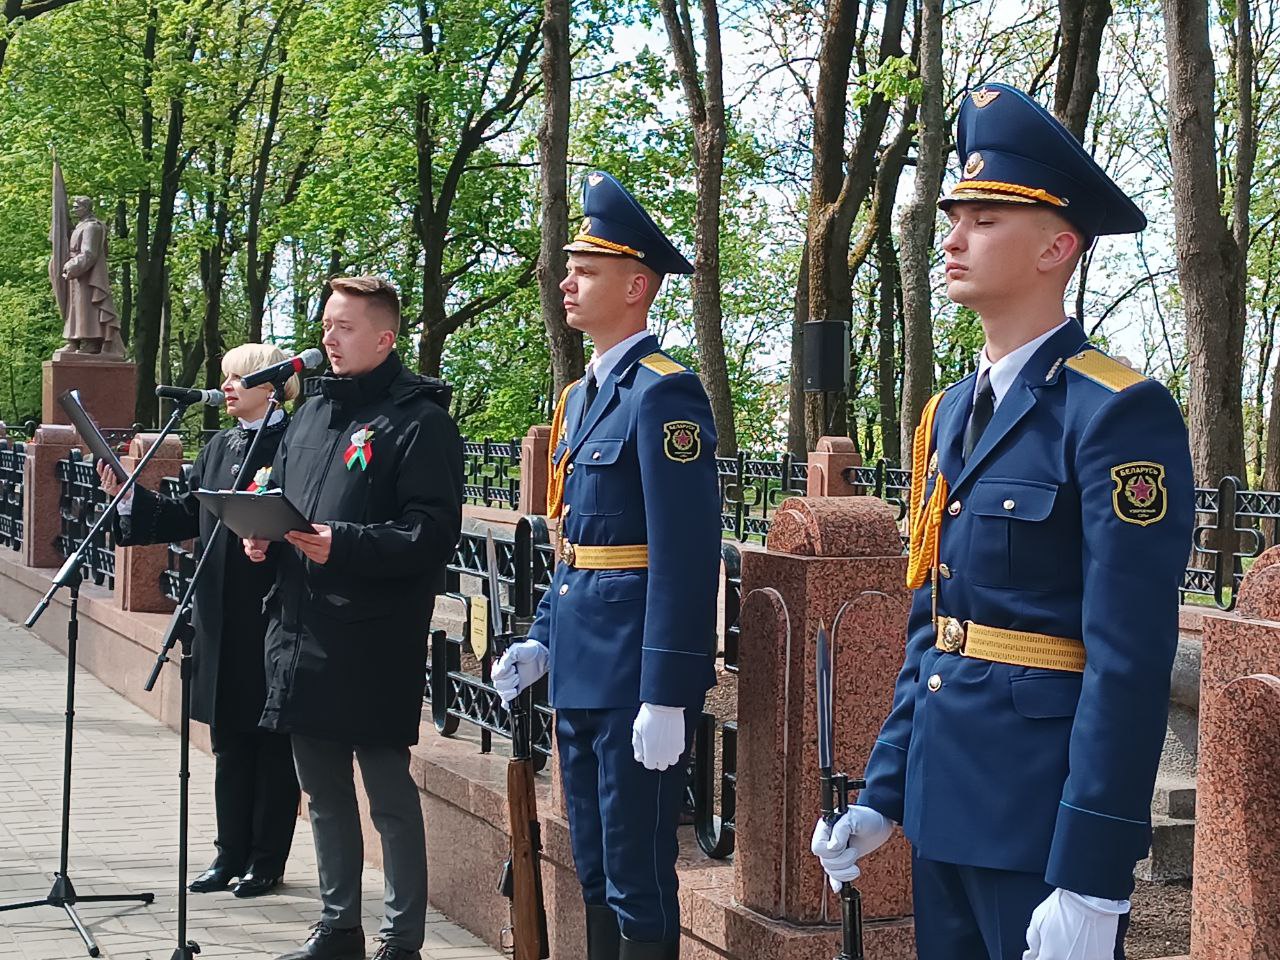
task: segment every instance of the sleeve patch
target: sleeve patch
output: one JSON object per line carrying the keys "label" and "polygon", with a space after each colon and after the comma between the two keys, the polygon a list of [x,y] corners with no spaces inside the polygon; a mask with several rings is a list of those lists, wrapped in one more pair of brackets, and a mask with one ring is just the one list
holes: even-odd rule
{"label": "sleeve patch", "polygon": [[1087,349],[1066,361],[1066,366],[1077,373],[1115,392],[1119,392],[1138,383],[1144,382],[1147,378],[1121,362],[1095,349]]}
{"label": "sleeve patch", "polygon": [[1117,465],[1111,469],[1111,476],[1115,484],[1112,494],[1114,512],[1121,521],[1142,526],[1154,524],[1165,516],[1167,507],[1167,495],[1165,485],[1165,468],[1161,464],[1145,461],[1140,461]]}
{"label": "sleeve patch", "polygon": [[642,366],[660,375],[666,375],[685,371],[687,368],[659,352],[648,355],[639,361]]}
{"label": "sleeve patch", "polygon": [[663,426],[664,438],[664,452],[668,459],[680,463],[687,463],[697,459],[701,451],[700,425],[691,421],[679,420],[666,422]]}

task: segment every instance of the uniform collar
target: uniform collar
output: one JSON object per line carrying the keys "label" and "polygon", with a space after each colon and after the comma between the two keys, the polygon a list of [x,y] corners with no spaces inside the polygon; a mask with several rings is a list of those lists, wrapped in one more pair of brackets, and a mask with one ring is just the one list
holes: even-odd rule
{"label": "uniform collar", "polygon": [[597,385],[601,384],[617,366],[630,349],[651,335],[646,328],[628,337],[601,353],[594,355],[588,366],[588,377],[594,376]]}
{"label": "uniform collar", "polygon": [[984,371],[989,371],[990,382],[994,395],[994,405],[998,408],[1002,400],[1027,363],[1036,353],[1041,346],[1073,321],[1068,317],[1063,322],[1032,340],[1018,347],[995,362],[990,361],[985,348],[980,352],[978,369],[974,387],[975,396],[978,383]]}

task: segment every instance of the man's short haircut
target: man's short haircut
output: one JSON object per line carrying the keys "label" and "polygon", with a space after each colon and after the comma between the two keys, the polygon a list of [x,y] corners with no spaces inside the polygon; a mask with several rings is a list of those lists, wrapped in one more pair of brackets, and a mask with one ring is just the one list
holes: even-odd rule
{"label": "man's short haircut", "polygon": [[331,291],[369,301],[382,308],[378,312],[389,321],[386,326],[398,335],[400,331],[401,321],[401,311],[400,298],[397,288],[390,282],[374,276],[363,275],[347,277],[333,277],[327,282]]}

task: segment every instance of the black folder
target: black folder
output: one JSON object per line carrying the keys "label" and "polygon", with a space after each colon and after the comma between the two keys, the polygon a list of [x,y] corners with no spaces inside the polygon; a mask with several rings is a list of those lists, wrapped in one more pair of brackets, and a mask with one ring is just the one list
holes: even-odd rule
{"label": "black folder", "polygon": [[211,491],[195,490],[195,495],[203,507],[222,520],[231,531],[241,538],[283,541],[288,531],[313,532],[313,526],[289,499],[278,490],[262,493],[239,491]]}

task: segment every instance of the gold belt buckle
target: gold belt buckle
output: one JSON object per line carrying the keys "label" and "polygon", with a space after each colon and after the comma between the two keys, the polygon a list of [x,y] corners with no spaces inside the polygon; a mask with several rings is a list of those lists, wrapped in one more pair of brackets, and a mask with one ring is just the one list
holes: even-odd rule
{"label": "gold belt buckle", "polygon": [[941,630],[941,645],[944,651],[950,653],[962,652],[965,646],[966,632],[964,627],[960,621],[953,617],[945,617]]}
{"label": "gold belt buckle", "polygon": [[576,558],[576,551],[574,545],[565,537],[561,537],[559,545],[559,557],[562,562],[569,566],[573,566]]}

